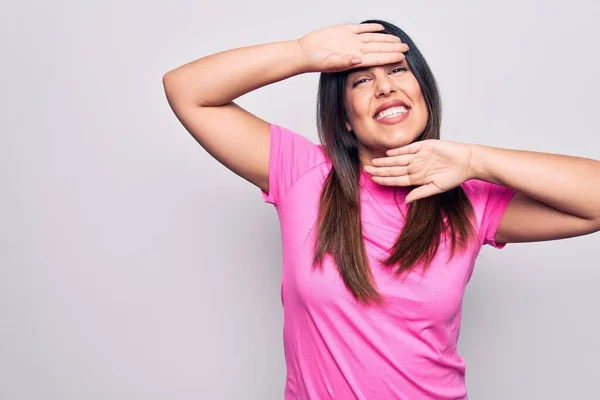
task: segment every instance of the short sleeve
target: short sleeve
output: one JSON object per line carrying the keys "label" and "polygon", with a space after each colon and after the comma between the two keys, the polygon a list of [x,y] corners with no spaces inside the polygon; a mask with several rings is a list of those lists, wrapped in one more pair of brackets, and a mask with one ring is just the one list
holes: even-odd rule
{"label": "short sleeve", "polygon": [[515,193],[513,189],[485,181],[477,180],[472,180],[468,182],[475,195],[471,200],[475,209],[480,211],[481,216],[480,219],[479,236],[482,243],[501,249],[505,247],[506,243],[496,243],[494,238],[503,215],[507,207]]}
{"label": "short sleeve", "polygon": [[314,143],[305,137],[284,127],[270,123],[271,131],[269,157],[269,192],[261,191],[264,202],[278,205],[285,196],[288,191],[303,174],[315,166],[324,161],[324,155],[321,146]]}

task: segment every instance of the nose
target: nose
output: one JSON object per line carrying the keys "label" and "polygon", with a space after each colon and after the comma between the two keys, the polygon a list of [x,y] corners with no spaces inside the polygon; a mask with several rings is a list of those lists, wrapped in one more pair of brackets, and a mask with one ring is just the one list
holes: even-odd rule
{"label": "nose", "polygon": [[393,81],[386,75],[384,76],[377,77],[376,94],[377,97],[385,96],[389,96],[390,94],[395,93],[397,89],[395,86]]}

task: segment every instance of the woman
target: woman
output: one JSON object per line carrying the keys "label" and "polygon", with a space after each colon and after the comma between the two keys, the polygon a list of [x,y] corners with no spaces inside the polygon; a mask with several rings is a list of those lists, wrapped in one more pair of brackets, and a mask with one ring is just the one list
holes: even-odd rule
{"label": "woman", "polygon": [[[206,150],[222,164],[261,189],[264,200],[277,206],[282,230],[283,251],[282,298],[284,306],[284,340],[287,369],[285,399],[467,399],[464,361],[457,353],[463,293],[483,243],[502,248],[506,243],[548,240],[579,236],[600,230],[600,162],[582,158],[503,149],[439,140],[441,113],[437,86],[427,63],[411,39],[400,29],[386,21],[372,20],[360,24],[335,26],[315,31],[299,39],[230,50],[193,61],[165,74],[163,81],[169,103],[182,124]],[[236,105],[233,100],[250,91],[304,72],[321,72],[318,99],[318,129],[322,145],[316,145],[297,133],[258,118]]]}

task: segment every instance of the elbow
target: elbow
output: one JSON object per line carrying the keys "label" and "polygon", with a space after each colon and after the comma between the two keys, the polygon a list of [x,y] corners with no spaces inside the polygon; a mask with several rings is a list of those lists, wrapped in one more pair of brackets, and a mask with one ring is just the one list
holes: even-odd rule
{"label": "elbow", "polygon": [[596,218],[594,222],[595,223],[594,226],[594,232],[596,232],[600,231],[600,216]]}
{"label": "elbow", "polygon": [[176,78],[171,71],[164,74],[162,80],[164,93],[171,106],[176,102],[180,103],[182,95],[180,88],[177,87],[177,83]]}
{"label": "elbow", "polygon": [[586,220],[588,224],[589,229],[589,233],[594,233],[600,231],[600,215],[597,215],[597,216],[589,218],[589,216]]}
{"label": "elbow", "polygon": [[163,83],[164,92],[169,102],[172,106],[175,104],[194,104],[193,95],[188,84],[185,83],[177,72],[169,71],[163,75],[162,81]]}
{"label": "elbow", "polygon": [[162,81],[164,89],[167,90],[172,84],[172,71],[168,71],[170,72],[165,73],[162,78]]}

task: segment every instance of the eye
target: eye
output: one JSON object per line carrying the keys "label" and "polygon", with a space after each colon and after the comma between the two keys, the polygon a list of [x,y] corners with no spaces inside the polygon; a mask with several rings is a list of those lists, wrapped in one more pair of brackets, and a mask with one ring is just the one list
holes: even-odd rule
{"label": "eye", "polygon": [[[357,81],[352,84],[352,88],[354,88],[366,81],[369,79],[365,78],[364,78]],[[408,71],[408,68],[404,67],[399,67],[394,69],[389,73],[395,73],[397,70],[399,74],[400,71]]]}
{"label": "eye", "polygon": [[394,73],[396,71],[405,71],[409,70],[405,67],[398,67],[400,68],[396,68],[390,72]]}
{"label": "eye", "polygon": [[367,80],[368,79],[364,78],[362,79],[361,79],[357,81],[352,84],[352,88],[354,88],[363,82]]}

